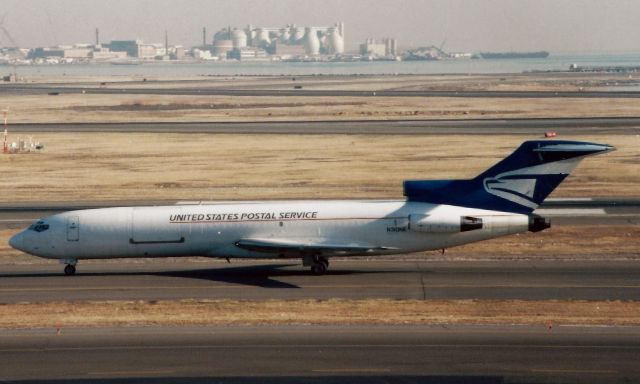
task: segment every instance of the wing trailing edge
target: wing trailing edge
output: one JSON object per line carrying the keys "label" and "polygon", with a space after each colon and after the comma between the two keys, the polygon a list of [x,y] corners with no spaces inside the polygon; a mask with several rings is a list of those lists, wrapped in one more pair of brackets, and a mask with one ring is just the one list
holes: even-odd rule
{"label": "wing trailing edge", "polygon": [[286,254],[294,254],[298,255],[305,254],[318,254],[339,256],[340,255],[350,255],[372,253],[394,249],[394,248],[358,243],[344,243],[346,244],[328,242],[324,242],[316,240],[292,239],[270,239],[249,238],[236,241],[235,245],[240,248],[247,250],[267,253]]}

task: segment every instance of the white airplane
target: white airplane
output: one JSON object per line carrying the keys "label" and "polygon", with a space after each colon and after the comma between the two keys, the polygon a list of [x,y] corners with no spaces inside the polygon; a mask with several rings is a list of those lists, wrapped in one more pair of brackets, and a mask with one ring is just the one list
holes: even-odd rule
{"label": "white airplane", "polygon": [[310,266],[313,274],[325,274],[332,256],[388,255],[442,249],[501,236],[529,231],[535,232],[550,228],[550,221],[532,212],[562,182],[584,157],[614,150],[612,146],[585,142],[536,140],[524,142],[517,150],[480,175],[470,180],[417,180],[404,182],[405,200],[231,202],[211,204],[143,207],[122,207],[71,211],[43,218],[10,239],[10,246],[33,255],[62,261],[66,275],[74,275],[78,259],[196,256],[227,258],[302,258],[304,266]]}

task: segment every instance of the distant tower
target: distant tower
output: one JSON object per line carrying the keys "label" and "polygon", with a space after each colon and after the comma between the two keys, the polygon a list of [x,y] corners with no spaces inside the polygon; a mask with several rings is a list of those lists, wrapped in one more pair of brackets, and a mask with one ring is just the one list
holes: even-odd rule
{"label": "distant tower", "polygon": [[96,46],[100,45],[99,33],[99,29],[97,27],[95,30],[95,44]]}
{"label": "distant tower", "polygon": [[203,27],[202,30],[202,45],[204,48],[207,44],[206,43],[206,27]]}
{"label": "distant tower", "polygon": [[169,48],[168,41],[168,33],[166,29],[165,31],[165,55],[168,55],[169,53],[169,51],[168,46]]}

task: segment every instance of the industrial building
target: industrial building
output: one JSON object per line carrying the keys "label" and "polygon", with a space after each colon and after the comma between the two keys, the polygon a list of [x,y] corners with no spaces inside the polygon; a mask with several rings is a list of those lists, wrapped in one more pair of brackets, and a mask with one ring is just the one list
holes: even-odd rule
{"label": "industrial building", "polygon": [[[29,50],[24,63],[47,64],[58,64],[101,61],[116,64],[139,64],[143,61],[152,60],[177,60],[210,61],[220,60],[259,61],[281,60],[290,61],[348,61],[371,60],[399,60],[397,45],[397,40],[393,38],[385,38],[379,41],[370,38],[360,45],[360,54],[353,52],[345,54],[345,26],[343,22],[338,22],[330,26],[299,26],[295,24],[288,24],[282,27],[257,27],[250,24],[243,28],[226,27],[217,31],[208,42],[207,28],[202,28],[202,45],[196,46],[187,52],[183,46],[170,46],[166,30],[164,43],[146,43],[139,39],[123,40],[113,40],[108,43],[100,43],[99,29],[95,29],[95,44],[76,44],[67,46],[43,47]],[[3,51],[0,55],[0,63],[18,63],[19,59]]]}
{"label": "industrial building", "polygon": [[72,46],[41,47],[30,50],[26,57],[37,62],[45,62],[55,60],[66,62],[93,60],[104,60],[121,59],[127,56],[127,52],[115,52],[110,50],[106,47],[99,45],[76,44]]}
{"label": "industrial building", "polygon": [[154,58],[159,55],[158,49],[159,48],[152,44],[146,44],[141,41],[143,40],[115,40],[110,43],[106,45],[110,51],[117,52],[126,52],[128,57],[144,59],[149,59]]}
{"label": "industrial building", "polygon": [[213,39],[213,54],[222,58],[233,58],[241,60],[245,58],[261,58],[271,54],[280,57],[330,55],[340,55],[344,53],[344,23],[339,22],[330,27],[301,27],[291,24],[281,27],[256,27],[249,25],[243,29],[227,27],[214,34]]}
{"label": "industrial building", "polygon": [[94,49],[90,54],[90,58],[97,61],[102,61],[122,59],[128,58],[126,52],[122,52],[112,51],[107,48],[100,45],[97,45]]}
{"label": "industrial building", "polygon": [[269,60],[269,58],[266,51],[263,49],[255,47],[242,47],[244,48],[235,49],[229,52],[228,57],[232,59],[236,59],[242,61],[262,61]]}
{"label": "industrial building", "polygon": [[151,44],[145,43],[141,40],[115,40],[103,45],[98,43],[94,45],[83,44],[79,44],[71,46],[63,46],[36,48],[31,50],[27,57],[36,61],[50,62],[55,61],[61,62],[93,60],[100,61],[120,60],[128,58],[132,58],[144,60],[157,59],[167,59],[180,60],[185,58],[185,50],[183,46],[169,46],[165,41],[165,44]]}
{"label": "industrial building", "polygon": [[383,41],[378,41],[372,38],[368,38],[364,43],[360,45],[360,55],[367,57],[371,57],[372,59],[381,58],[395,59],[398,55],[397,48],[397,40],[393,38],[385,38],[381,40]]}
{"label": "industrial building", "polygon": [[93,49],[89,47],[67,46],[60,46],[56,47],[36,48],[31,51],[29,57],[32,58],[40,58],[53,57],[66,58],[83,59],[89,58],[90,54]]}

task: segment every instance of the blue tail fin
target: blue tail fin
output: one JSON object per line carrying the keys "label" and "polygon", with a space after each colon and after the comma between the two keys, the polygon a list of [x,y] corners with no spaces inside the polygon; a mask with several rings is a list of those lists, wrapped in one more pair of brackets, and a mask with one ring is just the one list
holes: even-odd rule
{"label": "blue tail fin", "polygon": [[408,180],[404,182],[404,193],[408,200],[492,210],[528,214],[538,207],[542,202],[570,173],[584,157],[614,150],[613,146],[585,142],[536,140],[525,142],[509,156],[475,178],[470,180]]}

